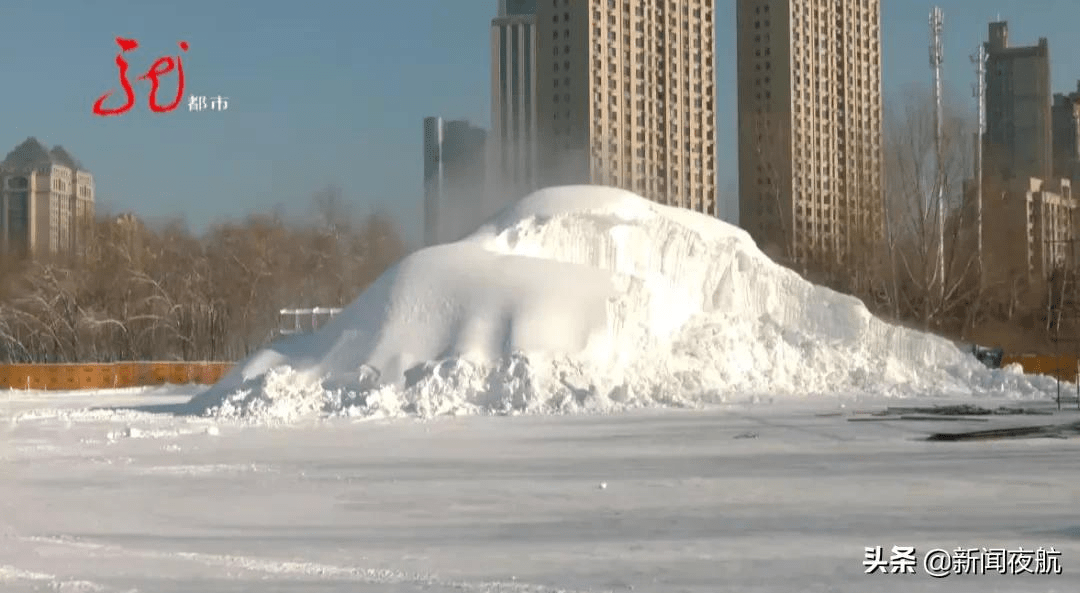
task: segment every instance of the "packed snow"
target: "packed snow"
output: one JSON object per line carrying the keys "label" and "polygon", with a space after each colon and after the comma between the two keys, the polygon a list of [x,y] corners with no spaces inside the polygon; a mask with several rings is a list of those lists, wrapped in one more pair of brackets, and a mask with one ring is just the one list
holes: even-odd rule
{"label": "packed snow", "polygon": [[[747,593],[1074,592],[1080,590],[1080,524],[1077,513],[1080,438],[952,443],[926,442],[928,432],[980,430],[1017,424],[1080,422],[1080,411],[1025,401],[1053,415],[936,421],[848,421],[896,402],[862,400],[845,411],[816,400],[782,400],[772,405],[732,404],[707,410],[652,409],[600,415],[436,418],[421,422],[333,417],[273,430],[204,417],[164,413],[191,397],[176,388],[125,392],[0,392],[0,590],[4,593]],[[923,565],[929,550],[959,548],[1059,551],[1063,574],[1000,575],[984,567],[933,579]],[[915,546],[915,574],[866,574],[866,547]],[[92,406],[126,410],[112,415],[88,410]],[[918,403],[965,402],[956,397]]]}
{"label": "packed snow", "polygon": [[987,368],[947,339],[884,322],[872,315],[859,300],[810,283],[765,256],[745,231],[707,215],[657,204],[632,193],[609,187],[572,186],[542,190],[509,207],[463,241],[422,249],[390,269],[344,311],[317,332],[280,341],[250,357],[215,387],[192,399],[191,410],[204,415],[286,423],[314,415],[382,416],[541,412],[608,411],[660,406],[692,407],[734,401],[810,397],[847,391],[893,396],[994,394],[1038,399],[1055,387],[1049,379]]}

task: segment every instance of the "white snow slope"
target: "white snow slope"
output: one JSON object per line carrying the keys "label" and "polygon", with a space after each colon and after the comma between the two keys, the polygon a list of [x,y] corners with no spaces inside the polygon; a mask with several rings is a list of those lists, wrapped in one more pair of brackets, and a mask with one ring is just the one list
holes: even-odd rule
{"label": "white snow slope", "polygon": [[888,395],[979,395],[996,392],[1016,397],[1040,397],[1053,386],[1049,379],[987,369],[948,340],[879,321],[856,299],[810,283],[767,258],[743,230],[708,216],[657,204],[625,191],[606,187],[572,186],[541,190],[510,207],[463,241],[422,250],[399,262],[319,332],[276,343],[250,358],[214,387],[191,400],[193,412],[223,417],[282,422],[314,414],[387,415],[416,414],[602,411],[661,405],[694,406],[764,395],[798,397],[821,393],[864,392]]}

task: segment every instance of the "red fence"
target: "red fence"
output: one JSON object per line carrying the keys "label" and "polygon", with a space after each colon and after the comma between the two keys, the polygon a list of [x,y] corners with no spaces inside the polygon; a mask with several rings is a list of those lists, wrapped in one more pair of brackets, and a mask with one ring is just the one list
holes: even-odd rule
{"label": "red fence", "polygon": [[[0,389],[68,390],[85,389],[120,388],[172,384],[214,384],[232,369],[234,362],[120,362],[115,363],[47,364],[18,364],[0,365]],[[1049,375],[1068,381],[1076,380],[1080,363],[1075,355],[1048,356],[1038,355],[1005,355],[1002,361],[1003,365],[1020,363],[1025,373]]]}
{"label": "red fence", "polygon": [[63,390],[117,388],[172,384],[214,384],[230,371],[234,363],[226,362],[120,362],[116,363],[64,364],[22,364],[0,365],[0,388],[47,390]]}

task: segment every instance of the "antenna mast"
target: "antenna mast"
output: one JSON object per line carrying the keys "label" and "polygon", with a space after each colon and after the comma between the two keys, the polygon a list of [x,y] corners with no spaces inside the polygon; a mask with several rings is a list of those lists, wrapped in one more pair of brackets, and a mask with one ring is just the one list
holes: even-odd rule
{"label": "antenna mast", "polygon": [[935,135],[936,175],[935,182],[937,197],[938,250],[939,306],[944,308],[945,282],[944,241],[944,174],[942,170],[943,156],[942,64],[944,55],[942,36],[944,15],[941,7],[934,7],[930,15],[930,29],[931,35],[930,52],[930,63],[933,73],[935,112]]}
{"label": "antenna mast", "polygon": [[977,112],[978,126],[975,151],[976,225],[977,235],[977,270],[980,286],[982,286],[983,278],[983,152],[983,139],[986,127],[986,84],[985,75],[988,56],[985,45],[980,43],[976,54],[971,56],[971,60],[975,63],[977,79],[974,93],[977,100]]}

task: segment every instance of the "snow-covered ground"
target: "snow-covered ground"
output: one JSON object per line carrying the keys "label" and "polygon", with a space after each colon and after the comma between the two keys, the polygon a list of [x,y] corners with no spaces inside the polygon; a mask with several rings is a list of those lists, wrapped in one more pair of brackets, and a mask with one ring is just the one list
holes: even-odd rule
{"label": "snow-covered ground", "polygon": [[[1064,439],[938,443],[921,440],[931,430],[981,429],[1005,423],[1080,420],[1074,411],[1054,416],[994,417],[985,422],[850,422],[853,413],[898,403],[821,399],[815,402],[723,406],[695,411],[651,410],[612,415],[465,417],[418,420],[322,419],[276,429],[167,413],[192,392],[160,390],[76,394],[0,392],[0,591],[281,592],[449,592],[634,591],[638,592],[919,591],[1076,591],[1080,585],[1080,440]],[[1061,552],[1062,575],[967,575],[937,579],[924,575],[864,575],[865,546],[931,548],[1055,548]],[[86,410],[98,406],[143,406],[143,411]]]}

